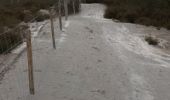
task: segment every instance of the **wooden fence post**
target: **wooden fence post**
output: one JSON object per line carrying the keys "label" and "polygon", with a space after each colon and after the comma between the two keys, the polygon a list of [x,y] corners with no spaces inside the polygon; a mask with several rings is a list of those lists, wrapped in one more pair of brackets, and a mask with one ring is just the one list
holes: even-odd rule
{"label": "wooden fence post", "polygon": [[32,49],[31,36],[31,32],[28,28],[28,33],[25,34],[26,43],[27,47],[27,53],[28,67],[28,72],[29,82],[29,86],[30,94],[33,95],[35,94],[34,83],[34,77],[33,68],[33,64]]}
{"label": "wooden fence post", "polygon": [[54,28],[54,24],[53,20],[54,22],[53,17],[53,7],[50,11],[50,18],[51,26],[51,30],[52,38],[53,48],[56,49],[55,39]]}
{"label": "wooden fence post", "polygon": [[78,4],[79,2],[78,6],[79,8],[77,9],[81,10],[81,4],[82,0],[78,0]]}
{"label": "wooden fence post", "polygon": [[73,11],[75,15],[76,13],[75,6],[75,2],[76,1],[72,0]]}
{"label": "wooden fence post", "polygon": [[59,14],[59,18],[60,30],[62,30],[62,20],[61,7],[61,0],[59,0],[58,6]]}
{"label": "wooden fence post", "polygon": [[68,20],[68,4],[67,0],[64,0],[64,6],[65,16],[65,20]]}

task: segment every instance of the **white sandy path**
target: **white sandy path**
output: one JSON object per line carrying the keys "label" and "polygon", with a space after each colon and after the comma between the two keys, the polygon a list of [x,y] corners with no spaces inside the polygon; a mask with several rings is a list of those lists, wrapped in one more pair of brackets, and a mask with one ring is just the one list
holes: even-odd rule
{"label": "white sandy path", "polygon": [[40,34],[35,39],[33,43],[34,65],[35,82],[36,92],[34,96],[29,96],[28,83],[26,61],[26,51],[22,55],[14,65],[14,69],[7,74],[0,85],[0,100],[54,100],[58,99],[63,100],[169,100],[170,87],[169,86],[170,80],[168,77],[170,73],[169,64],[169,56],[163,57],[162,52],[147,45],[136,33],[141,32],[146,29],[141,25],[139,29],[136,25],[112,22],[112,20],[104,19],[103,15],[105,7],[99,4],[83,4],[81,14],[76,16],[72,16],[65,25],[65,31],[59,31],[58,21],[55,22],[55,28],[57,48],[55,51],[52,47],[51,40],[50,27],[49,23],[45,26]]}

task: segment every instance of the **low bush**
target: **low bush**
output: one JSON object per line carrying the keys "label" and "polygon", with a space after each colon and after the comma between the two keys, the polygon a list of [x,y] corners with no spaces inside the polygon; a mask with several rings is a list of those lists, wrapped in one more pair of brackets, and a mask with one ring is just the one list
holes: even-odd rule
{"label": "low bush", "polygon": [[106,18],[117,19],[123,22],[125,21],[127,22],[141,24],[146,25],[150,25],[158,27],[165,27],[169,29],[170,19],[170,0],[104,0],[104,1],[107,6],[107,7],[104,18],[105,17]]}
{"label": "low bush", "polygon": [[147,41],[149,45],[154,45],[155,46],[159,44],[159,40],[151,36],[146,36],[145,39],[146,43]]}
{"label": "low bush", "polygon": [[150,25],[158,27],[164,27],[170,29],[170,0],[83,0],[86,1],[88,3],[104,3],[107,7],[107,8],[104,15],[105,18],[113,19],[117,19],[123,22],[138,23],[136,24]]}

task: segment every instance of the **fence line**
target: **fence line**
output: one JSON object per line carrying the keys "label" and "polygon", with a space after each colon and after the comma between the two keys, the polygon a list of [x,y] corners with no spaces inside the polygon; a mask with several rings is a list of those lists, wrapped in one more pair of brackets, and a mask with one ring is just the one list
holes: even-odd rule
{"label": "fence line", "polygon": [[[10,51],[18,46],[23,43],[26,42],[27,46],[27,57],[28,61],[26,61],[28,64],[28,70],[29,82],[30,94],[32,94],[32,96],[35,92],[34,86],[33,65],[33,58],[32,60],[33,53],[32,55],[31,34],[30,27],[28,25],[24,25],[21,23],[15,26],[15,27],[0,34],[0,53],[1,55],[5,55],[9,53]],[[64,4],[62,6],[62,2],[63,1],[59,0],[59,2],[58,2],[52,6],[52,9],[50,8],[47,9],[50,10],[50,16],[51,28],[52,39],[53,47],[56,48],[55,41],[54,24],[53,19],[55,14],[53,13],[54,11],[55,8],[58,8],[60,30],[62,30],[62,8],[64,8],[65,14],[65,18],[67,21],[68,17],[68,12],[69,14],[68,5],[68,1],[66,0],[64,0]],[[76,0],[72,1],[71,0],[73,9],[72,8],[74,15],[76,12],[75,1]],[[38,17],[41,17],[39,16],[35,16],[34,18],[27,22],[30,23],[35,22]],[[78,0],[78,1],[80,5],[80,1]],[[2,63],[6,64],[3,62],[2,62]],[[1,76],[1,71],[0,74]],[[78,6],[80,6],[79,4]],[[25,66],[25,63],[24,64]]]}
{"label": "fence line", "polygon": [[[21,28],[21,24],[19,24],[14,27],[14,28],[6,30],[6,31],[0,34],[0,46],[0,53],[6,54],[7,53],[11,50],[16,47],[20,44],[23,43],[23,39],[22,41],[23,38],[22,33],[18,32],[15,34],[12,33],[16,32],[16,30],[21,31],[20,26]],[[61,10],[62,8],[61,0],[58,1],[60,2],[55,3],[52,7],[57,8],[56,7],[58,3],[59,20],[60,26],[60,30],[62,30],[62,18],[61,20],[62,12]],[[64,6],[65,18],[67,21],[68,17],[68,0],[64,0],[63,4],[64,2]],[[40,17],[40,15],[38,16],[36,16],[26,23],[30,23],[35,22],[38,17]],[[75,6],[75,2],[73,2],[77,0],[72,0],[73,13],[75,14],[76,10]],[[16,42],[18,43],[12,44],[15,42],[13,38],[16,36],[18,36],[18,37]],[[6,46],[4,46],[4,49],[2,44],[6,44]],[[10,35],[13,34],[15,36],[8,36]],[[51,8],[51,6],[49,9],[48,7],[49,11]],[[77,1],[80,3],[80,0]],[[7,51],[6,48],[9,48]],[[78,7],[80,5],[79,3]],[[10,39],[9,40],[9,41],[6,40]],[[5,40],[3,41],[1,41],[1,40]],[[11,45],[9,44],[12,43]],[[10,34],[8,35],[6,34]]]}
{"label": "fence line", "polygon": [[[22,34],[23,35],[20,31],[22,31],[21,26],[22,28],[22,23],[21,23],[17,25],[11,29],[9,29],[0,34],[0,54],[4,54],[8,53],[8,52],[16,47],[20,44],[23,43],[23,38]],[[35,20],[41,16],[41,15],[37,16],[36,16],[26,23],[31,23],[37,21]],[[58,2],[56,3],[52,6],[54,8],[57,6]],[[17,43],[13,44],[16,40]],[[47,9],[49,10],[51,9],[51,7],[49,8]],[[15,38],[17,39],[14,39]],[[10,49],[7,49],[8,48]]]}

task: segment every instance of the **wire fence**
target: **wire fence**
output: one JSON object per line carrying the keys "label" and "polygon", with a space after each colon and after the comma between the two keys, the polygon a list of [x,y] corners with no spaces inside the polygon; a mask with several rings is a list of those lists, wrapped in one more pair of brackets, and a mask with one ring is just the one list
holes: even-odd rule
{"label": "wire fence", "polygon": [[[11,29],[6,29],[6,31],[2,33],[0,33],[0,54],[4,54],[8,53],[13,49],[23,42],[23,36],[22,32],[27,29],[23,29],[23,28],[22,24],[18,24],[17,26]],[[60,2],[60,6],[59,4],[58,6],[59,3],[58,2],[48,9],[51,13],[52,8],[53,9],[52,14],[52,16],[60,16],[61,13],[61,16],[64,15],[71,13],[75,13],[74,14],[79,10],[78,6],[75,5],[75,3],[79,3],[81,1],[77,0],[69,0],[70,1],[68,5],[66,5],[71,7],[69,7],[70,9],[64,7],[64,2],[62,1],[67,1],[67,0],[59,0]],[[34,18],[27,22],[28,23],[30,23],[37,22],[38,18],[42,16],[35,16]],[[68,9],[69,11],[70,12],[65,12],[68,11],[63,9]],[[57,9],[59,8],[60,10]]]}
{"label": "wire fence", "polygon": [[3,54],[9,53],[10,49],[11,50],[23,42],[22,39],[22,35],[20,31],[20,27],[17,27],[11,31],[3,33],[4,34],[0,34],[0,53]]}
{"label": "wire fence", "polygon": [[[34,47],[31,46],[35,44],[38,45],[37,43],[33,43],[34,35],[37,36],[38,33],[34,33],[34,31],[38,32],[41,30],[43,22],[37,22],[37,19],[41,17],[42,16],[35,16],[35,17],[26,23],[23,22],[19,24],[15,27],[11,29],[6,29],[6,31],[0,34],[0,100],[15,100],[12,96],[17,98],[16,100],[21,100],[20,95],[26,95],[26,91],[28,90],[26,85],[28,85],[29,83],[30,94],[34,95],[34,82],[33,75],[34,69],[36,70],[34,71],[40,71],[40,69],[32,68],[34,63],[36,65],[34,66],[39,66],[43,64],[37,64],[36,59],[37,59],[41,60],[41,58],[37,57],[36,52],[34,55]],[[55,26],[54,18],[57,17],[59,18],[59,22],[57,24],[61,27],[59,27],[61,31],[63,27],[62,18],[64,14],[66,18],[66,21],[69,14],[74,14],[80,10],[80,5],[81,1],[79,0],[58,0],[53,6],[47,9],[49,12],[49,19],[51,28],[50,32],[52,37],[52,41],[54,49],[56,48],[55,45],[55,35],[54,31],[55,29],[54,24]],[[14,67],[18,67],[18,70],[14,71],[14,73],[9,73],[8,77],[12,77],[4,81],[3,79],[5,74],[11,69],[16,68]],[[20,50],[20,54],[14,52],[17,48],[23,46],[21,45],[25,46],[23,50],[24,52],[25,48],[28,52],[23,54]],[[9,89],[13,88],[20,88],[16,92],[16,94],[10,94],[15,92]],[[28,82],[22,82],[24,81],[20,80],[24,78],[28,78]],[[27,88],[21,88],[19,87],[23,87],[24,86]],[[25,73],[26,72],[28,72],[28,75]],[[23,55],[24,56],[19,56],[22,54]],[[29,67],[24,67],[24,66],[28,66]],[[33,58],[37,58],[35,59],[31,59]],[[17,62],[17,64],[13,63]],[[20,73],[20,72],[24,72],[24,73]],[[31,25],[34,24],[33,26]],[[13,83],[10,82],[15,82]]]}

